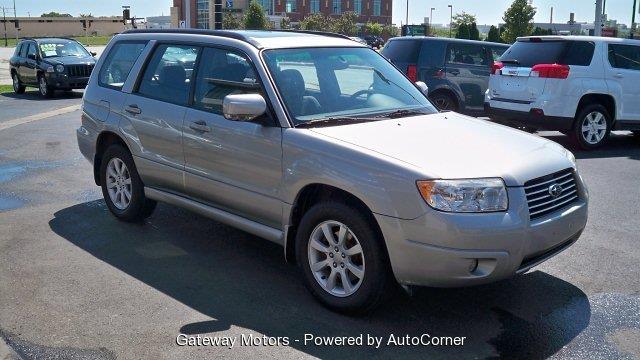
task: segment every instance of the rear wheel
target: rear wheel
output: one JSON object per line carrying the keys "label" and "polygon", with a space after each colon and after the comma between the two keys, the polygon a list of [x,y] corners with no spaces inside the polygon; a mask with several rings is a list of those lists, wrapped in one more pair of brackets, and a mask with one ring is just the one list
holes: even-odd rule
{"label": "rear wheel", "polygon": [[109,147],[105,152],[102,159],[100,173],[100,177],[102,190],[105,201],[109,209],[118,219],[129,222],[135,222],[140,221],[150,216],[158,203],[145,197],[143,184],[137,172],[132,156],[122,145],[114,144]]}
{"label": "rear wheel", "polygon": [[324,202],[313,206],[302,218],[296,237],[296,252],[298,264],[302,269],[305,284],[314,296],[324,305],[335,311],[352,314],[357,314],[369,312],[379,305],[392,288],[393,278],[388,262],[383,241],[375,230],[369,219],[360,210],[339,202]]}
{"label": "rear wheel", "polygon": [[26,88],[20,81],[16,72],[12,73],[12,77],[13,89],[16,94],[22,94],[25,92]]}
{"label": "rear wheel", "polygon": [[579,113],[576,119],[572,135],[573,139],[580,148],[587,150],[594,149],[603,145],[607,140],[609,136],[611,128],[611,118],[605,107],[599,104],[593,104],[584,107]]}
{"label": "rear wheel", "polygon": [[38,80],[38,85],[39,91],[42,97],[49,98],[53,97],[55,90],[50,86],[48,84],[44,75],[39,75]]}
{"label": "rear wheel", "polygon": [[436,107],[440,110],[457,111],[458,109],[457,103],[453,97],[448,94],[441,92],[433,94],[429,97]]}

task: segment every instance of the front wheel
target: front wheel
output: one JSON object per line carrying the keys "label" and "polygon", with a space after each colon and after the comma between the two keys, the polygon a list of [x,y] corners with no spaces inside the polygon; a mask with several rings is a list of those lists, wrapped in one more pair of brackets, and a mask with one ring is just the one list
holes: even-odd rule
{"label": "front wheel", "polygon": [[137,172],[132,156],[122,145],[114,144],[107,149],[104,154],[102,159],[100,171],[100,177],[102,190],[105,201],[109,209],[118,219],[129,222],[138,222],[150,216],[156,207],[156,202],[145,197],[143,184]]}
{"label": "front wheel", "polygon": [[20,81],[17,74],[14,72],[12,75],[12,77],[13,89],[16,94],[22,94],[25,92],[26,88]]}
{"label": "front wheel", "polygon": [[55,90],[51,87],[48,84],[44,75],[40,75],[38,80],[39,88],[40,95],[46,98],[52,98]]}
{"label": "front wheel", "polygon": [[572,134],[573,139],[579,147],[585,150],[589,150],[597,148],[603,145],[608,138],[611,130],[611,118],[605,107],[599,104],[593,104],[585,107],[581,110],[576,118],[576,122]]}
{"label": "front wheel", "polygon": [[428,97],[431,98],[430,99],[439,110],[446,111],[457,111],[458,107],[456,102],[454,98],[447,94],[443,93],[436,93]]}
{"label": "front wheel", "polygon": [[379,305],[390,292],[393,282],[393,276],[390,269],[383,241],[375,230],[371,220],[361,211],[348,205],[336,202],[325,202],[313,206],[302,218],[296,237],[296,245],[297,261],[302,270],[305,284],[314,296],[324,305],[335,311],[351,314],[359,314],[369,312]]}

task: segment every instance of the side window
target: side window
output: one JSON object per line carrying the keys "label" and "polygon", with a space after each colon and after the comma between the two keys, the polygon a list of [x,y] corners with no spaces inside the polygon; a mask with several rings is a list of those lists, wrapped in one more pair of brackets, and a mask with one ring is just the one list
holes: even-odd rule
{"label": "side window", "polygon": [[628,45],[613,44],[609,44],[608,57],[609,55],[609,61],[612,67],[621,69],[640,70],[640,46]]}
{"label": "side window", "polygon": [[488,66],[488,59],[485,55],[485,50],[483,46],[468,44],[461,44],[451,43],[447,50],[446,62],[452,64],[477,65],[481,66],[483,65]]}
{"label": "side window", "polygon": [[575,41],[569,43],[566,52],[564,56],[563,63],[567,65],[585,66],[589,66],[591,63],[595,49],[594,43],[581,41]]}
{"label": "side window", "polygon": [[137,92],[141,95],[158,100],[174,103],[180,105],[188,105],[189,96],[192,78],[194,73],[194,69],[200,48],[192,46],[170,45],[161,45],[157,47],[147,65]]}
{"label": "side window", "polygon": [[145,42],[123,42],[115,45],[108,54],[102,67],[99,74],[99,84],[102,86],[118,89],[118,90],[122,88],[133,66],[144,49],[147,43]]}
{"label": "side window", "polygon": [[37,51],[36,52],[36,47],[34,43],[30,43],[27,52],[27,57],[34,56],[36,55]]}
{"label": "side window", "polygon": [[14,56],[19,56],[21,51],[22,43],[21,43],[19,44],[18,44],[14,52]]}
{"label": "side window", "polygon": [[225,96],[232,94],[261,93],[261,87],[253,67],[243,55],[230,50],[214,48],[205,48],[202,53],[202,58],[195,82],[194,100],[193,105],[199,109],[216,113],[222,114],[222,105]]}
{"label": "side window", "polygon": [[25,58],[27,56],[27,52],[29,45],[29,43],[27,42],[23,42],[21,48],[19,57]]}
{"label": "side window", "polygon": [[492,47],[491,50],[492,57],[493,61],[497,61],[508,49],[508,47]]}

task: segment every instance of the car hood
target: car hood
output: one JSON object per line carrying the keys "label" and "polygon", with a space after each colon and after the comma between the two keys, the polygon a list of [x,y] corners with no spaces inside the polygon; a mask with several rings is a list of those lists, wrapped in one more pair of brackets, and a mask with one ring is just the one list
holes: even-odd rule
{"label": "car hood", "polygon": [[573,162],[569,159],[569,152],[561,146],[549,140],[501,125],[451,112],[339,126],[310,128],[315,132],[379,154],[393,159],[397,162],[415,168],[428,179],[445,179],[499,177],[503,178],[507,186],[522,186],[526,181],[574,166]]}
{"label": "car hood", "polygon": [[45,58],[44,61],[45,62],[55,66],[59,64],[66,65],[72,65],[91,64],[95,64],[96,60],[90,56],[84,57],[68,56],[64,56],[66,57]]}

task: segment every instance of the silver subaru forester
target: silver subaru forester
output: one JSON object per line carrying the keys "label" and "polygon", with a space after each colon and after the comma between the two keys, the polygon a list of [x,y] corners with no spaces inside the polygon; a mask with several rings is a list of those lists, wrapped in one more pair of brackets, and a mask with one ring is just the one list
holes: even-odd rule
{"label": "silver subaru forester", "polygon": [[93,165],[95,182],[101,187],[108,208],[119,220],[140,221],[152,214],[157,201],[180,206],[284,246],[286,259],[297,262],[307,287],[320,302],[337,311],[358,314],[372,309],[390,294],[395,285],[453,287],[487,283],[520,274],[566,249],[576,241],[586,225],[588,194],[571,153],[558,144],[530,134],[452,112],[438,112],[427,99],[425,83],[413,83],[377,52],[340,35],[287,31],[140,30],[115,35],[98,62],[84,94],[82,124],[77,133],[80,150]]}

